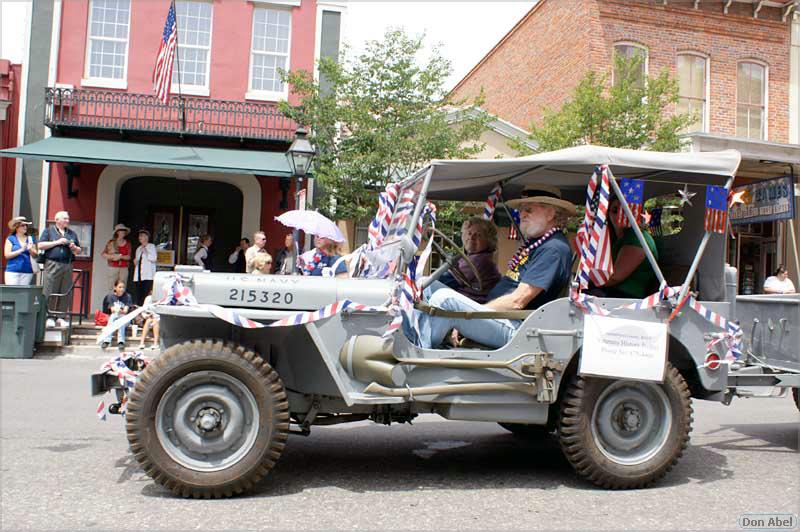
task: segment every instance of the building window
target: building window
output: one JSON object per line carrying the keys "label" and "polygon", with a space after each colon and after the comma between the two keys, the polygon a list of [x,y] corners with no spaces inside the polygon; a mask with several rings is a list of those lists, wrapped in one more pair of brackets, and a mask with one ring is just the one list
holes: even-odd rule
{"label": "building window", "polygon": [[[208,95],[212,23],[212,3],[205,1],[177,1],[176,6],[176,15],[178,26],[178,52],[173,70],[173,84],[179,84],[181,91],[191,94]],[[177,92],[177,87],[173,87],[173,92]]]}
{"label": "building window", "polygon": [[612,83],[618,84],[623,77],[625,73],[619,71],[619,66],[616,62],[616,58],[620,57],[629,61],[638,60],[634,65],[630,65],[636,69],[628,73],[632,78],[635,86],[640,87],[644,87],[647,72],[648,52],[646,48],[638,44],[626,43],[619,43],[614,45],[614,67],[612,73]]}
{"label": "building window", "polygon": [[765,140],[766,128],[766,66],[753,62],[742,62],[738,64],[737,81],[737,137]]}
{"label": "building window", "polygon": [[127,57],[130,11],[130,0],[92,0],[90,6],[87,54],[87,77],[91,80],[119,80],[124,82],[127,74]]}
{"label": "building window", "polygon": [[253,13],[253,21],[250,66],[250,76],[248,97],[263,99],[280,99],[286,96],[286,84],[281,81],[280,70],[289,71],[289,61],[291,14],[290,10],[261,7],[255,7]]}
{"label": "building window", "polygon": [[679,100],[677,106],[677,112],[691,114],[697,117],[696,122],[686,128],[686,133],[707,131],[706,117],[707,95],[707,68],[708,62],[705,57],[694,54],[680,54],[677,58],[677,73],[679,89]]}

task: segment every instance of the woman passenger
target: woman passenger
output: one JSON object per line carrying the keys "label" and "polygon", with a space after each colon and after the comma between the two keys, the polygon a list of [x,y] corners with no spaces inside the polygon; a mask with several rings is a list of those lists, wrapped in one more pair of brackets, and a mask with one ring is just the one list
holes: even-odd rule
{"label": "woman passenger", "polygon": [[[606,297],[630,298],[641,299],[651,294],[656,288],[656,276],[650,264],[634,230],[630,227],[623,227],[619,225],[617,219],[622,208],[619,200],[615,198],[609,204],[608,218],[611,226],[611,249],[614,273],[604,286],[592,289],[591,294]],[[655,259],[658,260],[658,254],[654,240],[648,232],[642,231],[645,240]]]}
{"label": "woman passenger", "polygon": [[479,303],[485,303],[488,298],[488,293],[499,281],[501,277],[494,261],[494,256],[497,246],[497,230],[492,222],[478,216],[473,216],[463,222],[461,232],[462,240],[465,252],[477,270],[481,280],[482,289],[478,291],[476,275],[463,258],[459,259],[456,267],[469,283],[471,285],[464,285],[449,271],[442,275],[440,281],[447,286]]}

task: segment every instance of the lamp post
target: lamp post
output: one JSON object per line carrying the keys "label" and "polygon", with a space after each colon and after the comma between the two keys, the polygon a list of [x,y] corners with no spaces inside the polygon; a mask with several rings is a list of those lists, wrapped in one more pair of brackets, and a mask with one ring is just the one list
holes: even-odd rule
{"label": "lamp post", "polygon": [[[286,154],[286,157],[296,185],[295,192],[295,208],[298,208],[300,193],[304,178],[309,174],[316,152],[310,141],[307,139],[307,130],[300,126],[296,131],[294,139]],[[299,230],[293,229],[293,236],[295,247],[295,253],[294,262],[299,254]],[[293,273],[297,273],[295,268],[293,268]]]}

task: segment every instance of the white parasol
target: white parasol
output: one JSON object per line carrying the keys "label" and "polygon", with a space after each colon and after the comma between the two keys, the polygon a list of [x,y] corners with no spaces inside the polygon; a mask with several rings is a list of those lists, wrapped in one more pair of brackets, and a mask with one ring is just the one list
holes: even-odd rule
{"label": "white parasol", "polygon": [[296,229],[301,230],[307,233],[322,237],[328,238],[336,242],[341,242],[345,241],[344,235],[335,223],[323,215],[315,211],[299,210],[294,210],[286,212],[274,218],[284,225]]}

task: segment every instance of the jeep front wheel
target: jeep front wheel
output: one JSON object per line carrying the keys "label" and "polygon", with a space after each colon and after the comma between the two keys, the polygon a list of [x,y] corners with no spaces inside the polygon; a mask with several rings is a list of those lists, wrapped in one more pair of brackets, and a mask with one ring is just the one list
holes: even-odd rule
{"label": "jeep front wheel", "polygon": [[677,461],[688,444],[692,421],[692,409],[689,389],[681,375],[672,365],[668,364],[663,384],[575,376],[569,384],[564,397],[559,432],[562,449],[567,459],[581,476],[602,487],[612,489],[629,489],[649,486],[666,474]]}
{"label": "jeep front wheel", "polygon": [[177,495],[199,498],[215,498],[231,496],[251,488],[272,469],[283,450],[288,436],[289,418],[287,398],[282,382],[272,367],[253,352],[236,345],[211,340],[187,342],[173,346],[151,362],[140,376],[131,394],[127,412],[127,435],[133,454],[147,474]]}

